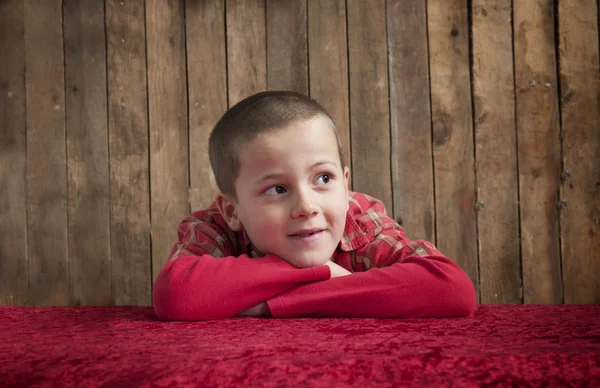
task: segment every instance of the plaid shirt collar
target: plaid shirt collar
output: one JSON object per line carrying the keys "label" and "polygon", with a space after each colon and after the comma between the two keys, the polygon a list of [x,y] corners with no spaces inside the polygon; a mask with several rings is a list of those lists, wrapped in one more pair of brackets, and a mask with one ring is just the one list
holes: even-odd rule
{"label": "plaid shirt collar", "polygon": [[342,236],[340,244],[340,248],[344,251],[350,251],[355,250],[363,246],[369,242],[369,237],[366,230],[363,230],[357,222],[355,218],[351,214],[349,210],[346,214],[346,223],[344,232]]}

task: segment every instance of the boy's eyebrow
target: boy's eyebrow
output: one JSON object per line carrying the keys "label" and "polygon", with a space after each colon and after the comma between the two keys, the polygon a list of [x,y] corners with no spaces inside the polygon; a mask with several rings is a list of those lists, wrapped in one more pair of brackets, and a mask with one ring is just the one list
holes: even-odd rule
{"label": "boy's eyebrow", "polygon": [[282,177],[285,174],[281,173],[273,173],[264,176],[257,180],[256,179],[256,184],[258,184],[266,180],[278,178]]}
{"label": "boy's eyebrow", "polygon": [[[266,180],[279,178],[285,175],[286,174],[280,173],[270,173],[260,178],[256,181],[256,185]],[[311,170],[315,168],[316,167],[326,164],[330,164],[334,166],[335,167],[337,167],[337,164],[333,162],[325,160],[323,160],[317,162],[310,167]]]}
{"label": "boy's eyebrow", "polygon": [[321,165],[328,164],[330,164],[336,167],[337,167],[337,164],[331,161],[325,160],[321,161],[319,161],[312,165],[311,168],[312,169]]}

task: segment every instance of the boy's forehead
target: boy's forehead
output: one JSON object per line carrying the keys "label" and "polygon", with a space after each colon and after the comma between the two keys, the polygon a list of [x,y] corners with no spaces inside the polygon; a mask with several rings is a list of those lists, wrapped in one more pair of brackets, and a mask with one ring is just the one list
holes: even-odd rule
{"label": "boy's forehead", "polygon": [[283,137],[296,139],[300,140],[307,139],[315,140],[316,138],[321,139],[331,134],[335,139],[335,129],[330,121],[320,115],[308,119],[296,120],[284,126],[270,129],[258,134],[257,139],[261,139],[267,143],[279,140]]}
{"label": "boy's forehead", "polygon": [[241,166],[252,164],[253,169],[275,167],[274,165],[283,163],[302,154],[302,162],[309,163],[314,160],[323,160],[332,159],[332,162],[338,162],[338,147],[334,129],[324,120],[316,117],[312,119],[296,121],[284,127],[271,130],[261,133],[255,138],[248,141],[239,148],[238,155]]}

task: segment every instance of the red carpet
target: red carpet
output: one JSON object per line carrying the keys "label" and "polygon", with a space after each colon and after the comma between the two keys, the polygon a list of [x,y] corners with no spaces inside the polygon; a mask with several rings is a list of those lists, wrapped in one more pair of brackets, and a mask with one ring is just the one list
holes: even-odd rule
{"label": "red carpet", "polygon": [[455,319],[293,319],[286,320],[243,318],[204,322],[160,322],[149,307],[76,307],[68,308],[0,307],[0,386],[114,387],[149,386],[167,387],[182,386],[402,386],[566,386],[587,387],[600,386],[600,305],[482,305],[471,317]]}

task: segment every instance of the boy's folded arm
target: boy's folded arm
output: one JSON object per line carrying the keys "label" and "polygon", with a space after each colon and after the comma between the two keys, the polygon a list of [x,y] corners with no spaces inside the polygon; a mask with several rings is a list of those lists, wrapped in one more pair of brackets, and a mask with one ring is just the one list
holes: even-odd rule
{"label": "boy's folded arm", "polygon": [[158,318],[169,320],[198,320],[230,318],[301,283],[330,279],[330,268],[325,266],[303,269],[298,269],[276,256],[268,255],[258,258],[252,258],[245,254],[236,256],[233,244],[217,221],[211,218],[216,209],[205,211],[195,212],[181,222],[178,232],[178,242],[174,247],[168,262],[157,277],[153,290],[153,305]]}
{"label": "boy's folded arm", "polygon": [[475,307],[475,294],[473,284],[467,275],[451,260],[443,256],[429,256],[423,257],[414,255],[408,257],[401,262],[384,268],[372,268],[364,272],[358,272],[348,276],[333,278],[323,282],[297,286],[269,300],[268,305],[273,317],[313,316],[364,317],[444,317],[469,315]]}
{"label": "boy's folded arm", "polygon": [[188,255],[179,257],[167,264],[156,279],[153,291],[154,310],[159,318],[169,320],[201,320],[227,318],[233,317],[239,313],[302,283],[330,279],[330,269],[325,266],[302,269],[294,267],[276,256],[270,255],[260,258],[251,258],[246,255],[225,257],[214,257],[209,255],[197,256]]}

